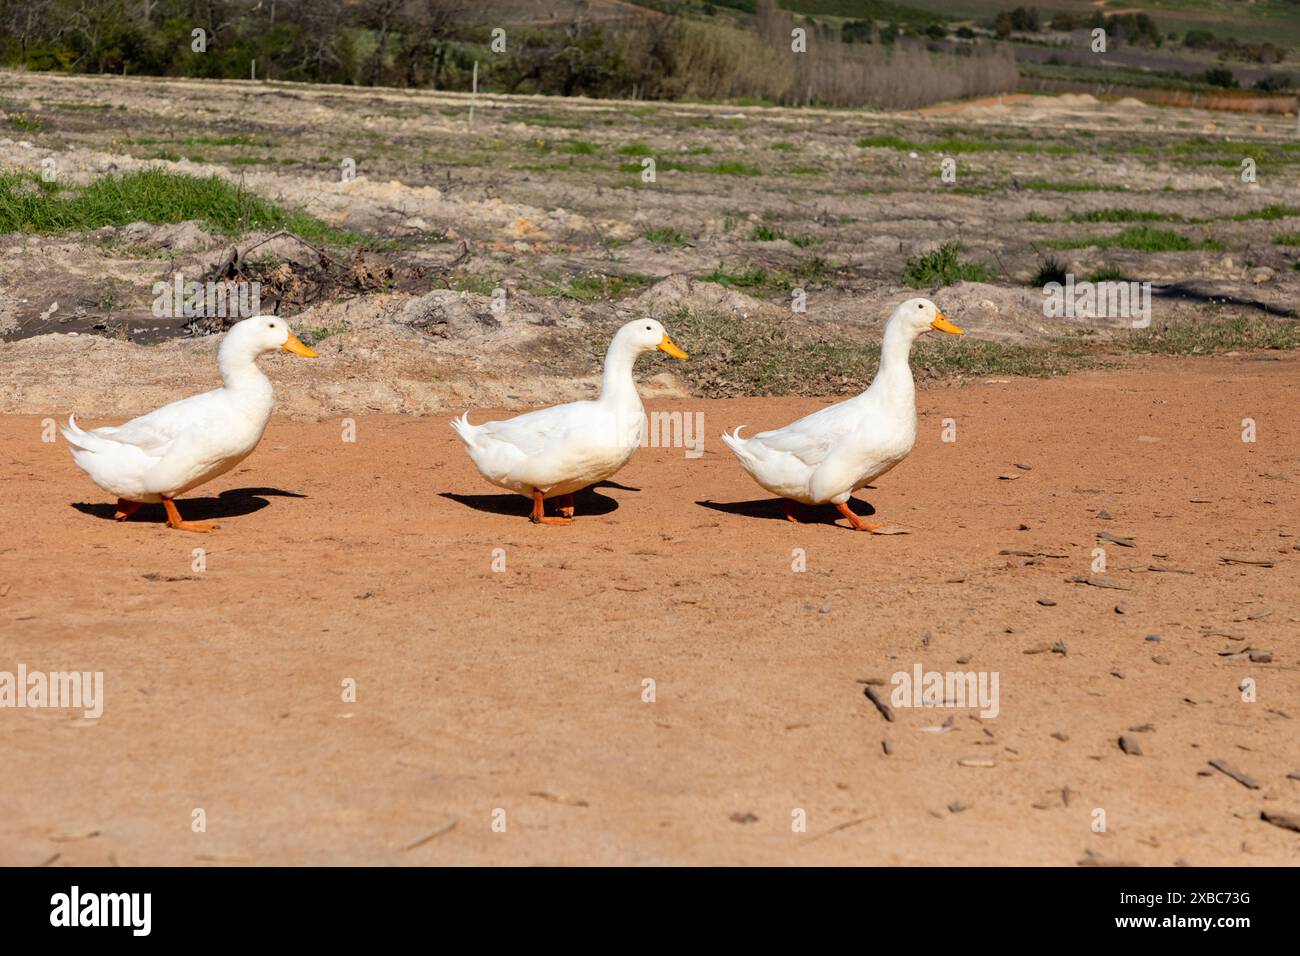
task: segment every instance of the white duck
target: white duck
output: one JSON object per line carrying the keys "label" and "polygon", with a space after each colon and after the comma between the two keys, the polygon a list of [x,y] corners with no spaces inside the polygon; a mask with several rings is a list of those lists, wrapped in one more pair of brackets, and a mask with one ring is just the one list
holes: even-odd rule
{"label": "white duck", "polygon": [[908,359],[914,340],[931,329],[959,335],[964,331],[947,320],[930,300],[915,297],[899,305],[885,325],[878,371],[868,390],[852,399],[824,408],[781,429],[762,432],[747,440],[740,437],[741,426],[722,436],[742,465],[763,488],[785,499],[786,518],[798,522],[793,503],[815,504],[834,503],[856,530],[875,531],[883,527],[862,521],[847,505],[852,492],[888,472],[912,451],[916,435],[915,390]]}
{"label": "white duck", "polygon": [[169,527],[196,532],[213,531],[215,523],[183,521],[174,502],[176,497],[228,471],[245,459],[259,443],[272,411],[273,393],[271,384],[255,361],[263,353],[279,348],[313,359],[318,355],[297,338],[283,319],[275,316],[257,316],[238,322],[226,333],[218,352],[218,364],[223,380],[223,387],[172,403],[120,426],[81,430],[72,415],[62,432],[72,447],[73,460],[104,490],[118,497],[116,519],[125,520],[145,503],[163,502]]}
{"label": "white duck", "polygon": [[[648,318],[627,323],[615,334],[606,354],[599,398],[554,406],[478,426],[468,423],[468,412],[451,422],[476,467],[489,482],[528,497],[534,502],[530,518],[534,523],[565,524],[572,520],[574,492],[611,477],[625,465],[643,439],[644,411],[632,374],[637,357],[656,348],[680,360],[689,356],[673,343],[660,323]],[[558,497],[563,518],[544,515],[544,499]]]}

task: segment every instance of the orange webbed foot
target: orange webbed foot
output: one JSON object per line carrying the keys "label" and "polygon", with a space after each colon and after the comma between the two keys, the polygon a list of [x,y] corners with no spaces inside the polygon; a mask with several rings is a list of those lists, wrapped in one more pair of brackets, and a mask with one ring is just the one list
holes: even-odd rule
{"label": "orange webbed foot", "polygon": [[[533,494],[533,509],[530,515],[530,519],[534,524],[564,525],[572,523],[573,518],[568,516],[562,517],[547,516],[544,512],[544,497],[542,492],[535,490]],[[561,503],[567,498],[570,503],[568,510],[572,515],[572,496],[561,496]],[[561,510],[565,508],[562,503]]]}
{"label": "orange webbed foot", "polygon": [[882,525],[869,523],[864,521],[851,510],[846,502],[842,502],[837,505],[838,510],[847,518],[851,526],[856,530],[871,532],[878,530],[884,526]]}
{"label": "orange webbed foot", "polygon": [[164,496],[162,500],[167,514],[167,525],[171,528],[190,532],[203,533],[211,532],[220,526],[213,522],[193,522],[182,519],[173,499]]}

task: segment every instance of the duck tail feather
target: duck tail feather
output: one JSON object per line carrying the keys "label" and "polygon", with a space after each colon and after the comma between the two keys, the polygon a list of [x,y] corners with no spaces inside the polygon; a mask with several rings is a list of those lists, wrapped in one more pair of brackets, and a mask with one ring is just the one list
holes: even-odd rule
{"label": "duck tail feather", "polygon": [[453,428],[466,446],[471,448],[475,446],[475,434],[477,427],[469,423],[468,416],[468,410],[463,415],[458,418],[453,419],[450,423]]}

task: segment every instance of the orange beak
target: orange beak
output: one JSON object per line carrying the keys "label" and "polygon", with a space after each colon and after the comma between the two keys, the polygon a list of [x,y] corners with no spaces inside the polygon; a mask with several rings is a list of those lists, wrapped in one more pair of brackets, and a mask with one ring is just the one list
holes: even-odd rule
{"label": "orange beak", "polygon": [[295,354],[308,358],[315,358],[319,357],[317,353],[300,341],[294,333],[290,332],[286,341],[281,347],[285,350]]}
{"label": "orange beak", "polygon": [[688,354],[679,348],[665,333],[662,340],[657,347],[660,350],[673,357],[683,360],[688,359]]}
{"label": "orange beak", "polygon": [[936,317],[931,324],[931,328],[946,333],[960,335],[964,334],[964,330],[947,320],[942,313],[938,313]]}

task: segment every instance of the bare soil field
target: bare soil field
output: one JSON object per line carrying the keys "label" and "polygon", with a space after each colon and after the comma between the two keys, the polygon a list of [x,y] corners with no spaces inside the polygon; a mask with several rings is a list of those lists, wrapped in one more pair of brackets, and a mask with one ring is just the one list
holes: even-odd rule
{"label": "bare soil field", "polygon": [[[181,505],[187,517],[221,522],[211,536],[167,530],[154,506],[122,525],[58,443],[42,443],[40,416],[0,417],[0,493],[9,505],[0,544],[0,623],[4,666],[104,671],[104,712],[98,721],[55,710],[0,711],[8,784],[0,794],[0,864],[629,863],[1235,865],[1300,863],[1300,836],[1260,818],[1300,810],[1300,674],[1296,669],[1300,544],[1294,471],[1300,358],[1276,352],[1201,359],[1158,359],[1051,380],[989,379],[919,393],[920,435],[914,455],[855,503],[912,533],[888,537],[853,532],[830,511],[796,526],[743,474],[716,436],[726,426],[776,426],[821,404],[811,397],[654,400],[651,409],[705,414],[705,454],[692,460],[679,448],[642,448],[614,483],[581,495],[571,527],[531,526],[525,498],[501,494],[480,480],[442,416],[360,415],[354,444],[343,442],[339,420],[274,421],[253,458]],[[895,706],[888,722],[863,691],[915,667],[999,673],[1000,713]],[[1242,441],[1242,419],[1256,419],[1257,441]],[[955,419],[957,441],[940,440],[943,419]]]}

